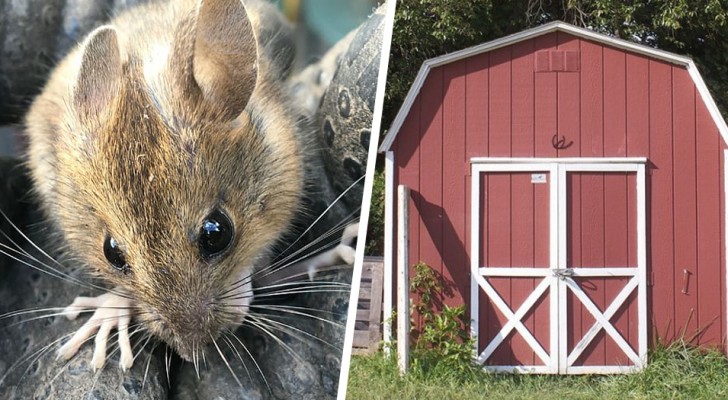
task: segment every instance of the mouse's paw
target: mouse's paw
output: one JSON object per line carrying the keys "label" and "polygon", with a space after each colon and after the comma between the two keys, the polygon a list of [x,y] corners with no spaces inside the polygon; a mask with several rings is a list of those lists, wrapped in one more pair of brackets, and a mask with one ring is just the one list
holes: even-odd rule
{"label": "mouse's paw", "polygon": [[328,267],[334,266],[343,262],[349,265],[354,265],[356,251],[352,246],[355,238],[358,236],[359,224],[355,223],[347,226],[343,229],[339,244],[335,247],[310,259],[304,261],[308,267],[308,271],[309,280],[313,280],[316,273],[321,269]]}
{"label": "mouse's paw", "polygon": [[340,243],[343,245],[350,246],[353,244],[353,240],[358,237],[359,227],[359,223],[354,223],[345,227],[342,234]]}
{"label": "mouse's paw", "polygon": [[347,245],[339,244],[335,249],[340,259],[344,262],[349,265],[353,265],[355,260],[355,249]]}
{"label": "mouse's paw", "polygon": [[349,265],[353,265],[355,258],[355,250],[352,246],[355,238],[357,238],[359,229],[359,224],[357,223],[347,225],[342,234],[340,243],[335,249],[340,259],[344,262]]}
{"label": "mouse's paw", "polygon": [[133,312],[134,303],[131,299],[124,297],[119,289],[96,297],[78,297],[63,312],[67,318],[73,320],[83,311],[95,310],[91,318],[58,350],[57,358],[67,360],[73,357],[77,352],[82,344],[88,340],[95,334],[95,347],[92,361],[92,365],[95,370],[100,369],[105,364],[107,343],[111,329],[116,327],[118,332],[118,343],[120,351],[120,366],[125,371],[133,365],[133,355],[130,343],[128,329]]}

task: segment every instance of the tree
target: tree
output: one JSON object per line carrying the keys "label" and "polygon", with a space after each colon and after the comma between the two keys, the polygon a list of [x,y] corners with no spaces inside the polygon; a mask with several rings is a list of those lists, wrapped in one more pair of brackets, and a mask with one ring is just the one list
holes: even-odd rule
{"label": "tree", "polygon": [[383,127],[389,127],[421,65],[426,59],[464,48],[556,20],[561,20],[600,32],[691,57],[695,60],[721,110],[728,116],[728,0],[522,0],[508,1],[486,0],[399,0],[397,6],[388,76]]}

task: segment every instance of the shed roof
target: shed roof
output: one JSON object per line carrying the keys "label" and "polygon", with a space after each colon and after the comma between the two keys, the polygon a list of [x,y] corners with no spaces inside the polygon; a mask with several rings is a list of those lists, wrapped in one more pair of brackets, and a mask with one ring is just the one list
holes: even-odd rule
{"label": "shed roof", "polygon": [[686,67],[700,95],[720,132],[724,142],[728,144],[728,127],[692,59],[680,55],[598,33],[588,29],[578,27],[559,21],[550,23],[465,49],[426,60],[421,67],[407,95],[388,132],[379,148],[380,153],[389,150],[405,120],[431,69],[476,55],[484,53],[553,32],[559,31],[631,52],[640,54],[674,64]]}

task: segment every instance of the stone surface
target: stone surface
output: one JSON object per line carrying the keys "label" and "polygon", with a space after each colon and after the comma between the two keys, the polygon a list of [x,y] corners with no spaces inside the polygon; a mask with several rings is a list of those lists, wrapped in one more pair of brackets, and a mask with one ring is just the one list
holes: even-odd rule
{"label": "stone surface", "polygon": [[363,193],[363,181],[358,181],[366,172],[377,82],[384,25],[385,5],[381,5],[358,29],[348,35],[338,43],[318,62],[309,66],[291,79],[292,93],[310,114],[317,127],[322,147],[322,158],[331,190],[324,198],[346,192],[343,202],[348,210],[359,210]]}
{"label": "stone surface", "polygon": [[[339,55],[339,61],[337,70],[324,94],[319,107],[317,120],[325,138],[324,160],[330,177],[335,177],[332,183],[335,193],[341,193],[365,174],[370,142],[369,138],[372,123],[380,60],[380,56],[384,25],[384,6],[380,6],[377,10],[358,30],[344,52]],[[350,208],[360,207],[364,187],[360,185],[351,190],[345,199]]]}
{"label": "stone surface", "polygon": [[129,7],[150,0],[23,0],[21,1],[0,1],[0,123],[18,122],[33,96],[38,93],[48,74],[55,64],[59,60],[88,32],[107,21],[109,16]]}

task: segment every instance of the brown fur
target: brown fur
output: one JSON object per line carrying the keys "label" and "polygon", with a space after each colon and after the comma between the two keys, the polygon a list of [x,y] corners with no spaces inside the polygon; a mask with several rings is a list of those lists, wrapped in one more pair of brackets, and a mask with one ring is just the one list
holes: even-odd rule
{"label": "brown fur", "polygon": [[[192,347],[208,341],[222,329],[240,322],[217,307],[214,299],[240,276],[252,272],[253,266],[265,263],[269,248],[289,226],[304,191],[304,165],[311,150],[307,132],[301,132],[290,116],[292,107],[274,77],[266,75],[272,70],[255,45],[256,15],[230,0],[206,0],[200,10],[196,1],[188,0],[145,6],[122,15],[96,31],[58,66],[41,95],[36,99],[26,120],[29,143],[28,160],[38,194],[49,217],[62,230],[68,248],[113,286],[122,288],[134,298],[149,329],[189,358]],[[216,206],[226,211],[236,227],[233,248],[224,258],[206,263],[198,254],[197,235],[203,220]],[[107,234],[115,238],[124,250],[131,271],[127,276],[113,268],[104,257],[103,244]]]}

